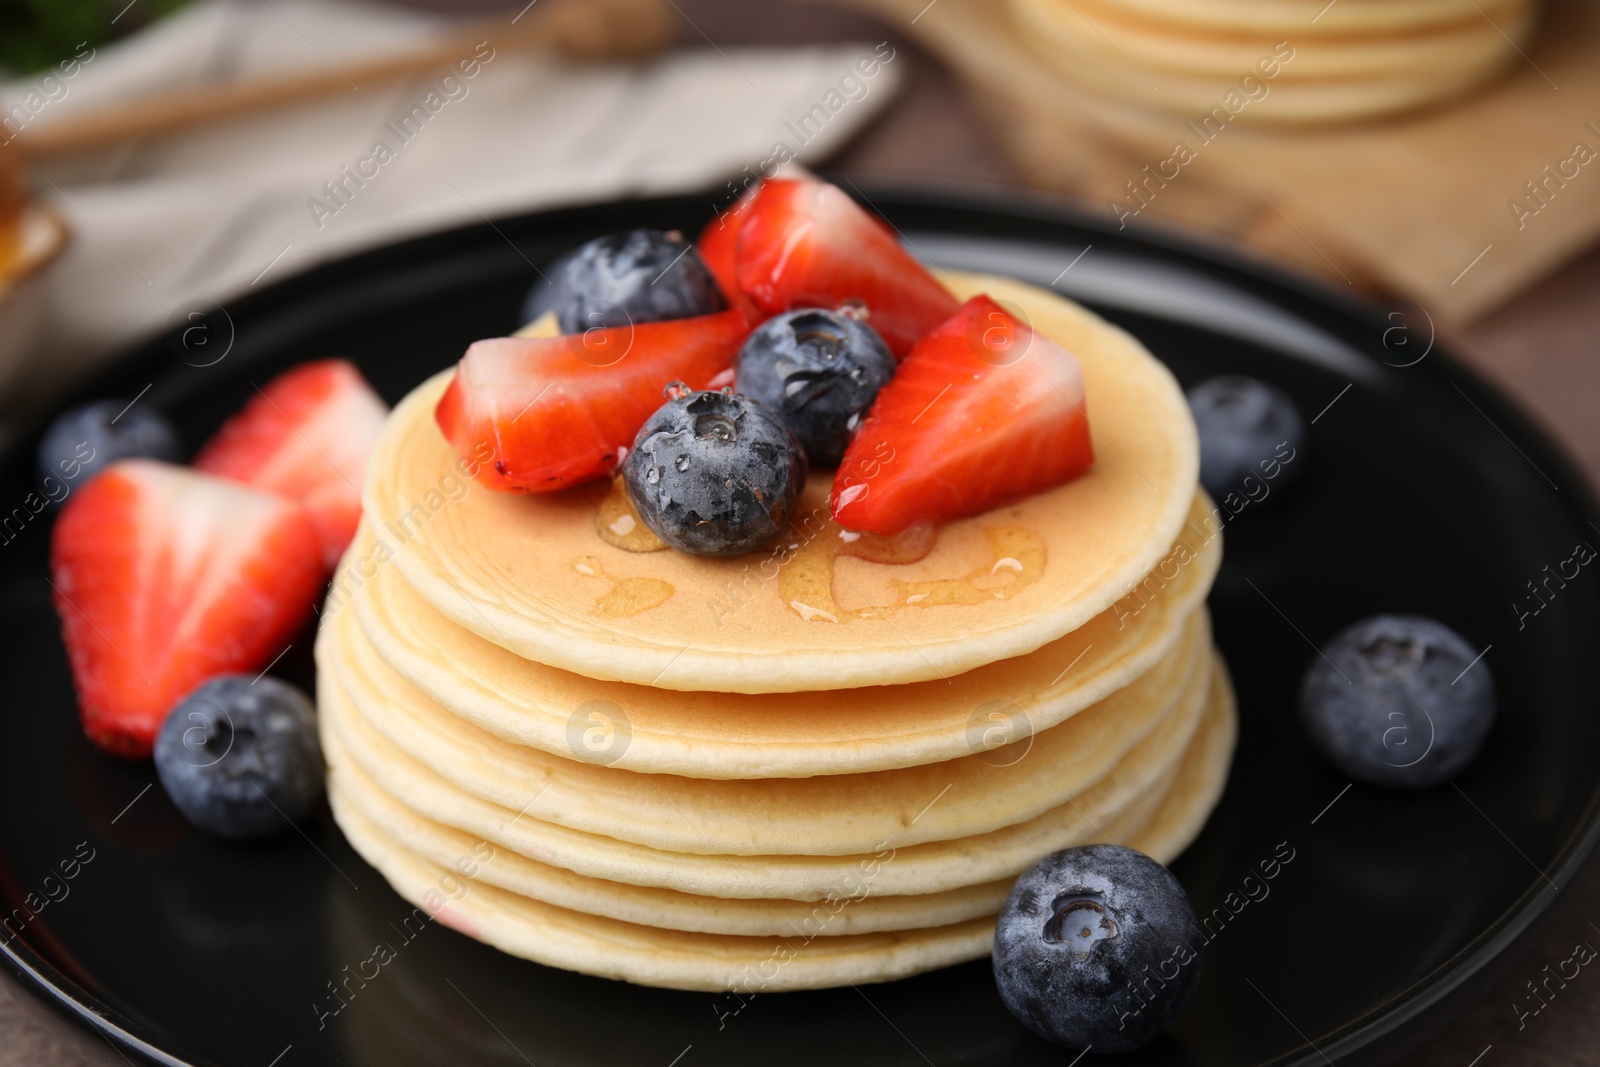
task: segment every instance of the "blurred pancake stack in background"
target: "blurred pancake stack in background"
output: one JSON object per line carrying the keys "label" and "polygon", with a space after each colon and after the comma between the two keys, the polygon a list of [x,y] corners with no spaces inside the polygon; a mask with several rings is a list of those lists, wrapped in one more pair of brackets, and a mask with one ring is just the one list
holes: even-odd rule
{"label": "blurred pancake stack in background", "polygon": [[[1324,5],[1303,0],[1220,0],[1201,4],[1185,0],[1007,0],[1024,42],[1063,76],[1085,91],[1180,113],[1209,110],[1231,91],[1247,100],[1249,118],[1292,123],[1347,120],[1396,112],[1450,98],[1483,83],[1514,62],[1533,34],[1538,14],[1537,0],[1339,0]],[[1268,79],[1277,81],[1271,94],[1257,88]]]}
{"label": "blurred pancake stack in background", "polygon": [[1600,158],[1600,119],[1591,108],[1600,88],[1600,4],[1579,0],[935,0],[816,0],[879,15],[937,55],[964,81],[995,142],[1028,185],[1081,198],[1086,211],[1118,230],[1164,218],[1242,242],[1343,286],[1427,310],[1407,320],[1452,329],[1485,314],[1600,238],[1600,187],[1585,160]]}

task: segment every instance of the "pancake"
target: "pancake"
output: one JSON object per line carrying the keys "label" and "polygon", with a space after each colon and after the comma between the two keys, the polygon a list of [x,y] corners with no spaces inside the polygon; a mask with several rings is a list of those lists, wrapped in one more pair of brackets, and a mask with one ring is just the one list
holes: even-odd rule
{"label": "pancake", "polygon": [[[1012,885],[1006,880],[922,896],[867,896],[830,915],[829,902],[715,898],[594,879],[498,848],[473,877],[513,893],[562,908],[665,929],[746,936],[774,935],[815,928],[820,937],[941,926],[996,913]],[[341,826],[350,810],[422,859],[447,869],[486,853],[483,840],[420,816],[381,789],[351,762],[338,769],[329,797]]]}
{"label": "pancake", "polygon": [[[408,806],[423,816],[537,860],[596,878],[716,897],[811,900],[847,894],[870,855],[828,856],[781,854],[704,856],[663,851],[583,832],[540,820],[464,793],[389,742],[361,717],[330,671],[320,671],[318,679],[318,706],[324,751],[332,765],[350,758],[387,793],[405,798]],[[880,868],[874,887],[888,896],[934,893],[1015,875],[1040,855],[1092,839],[1101,827],[1129,810],[1175,768],[1201,720],[1202,701],[1192,711],[1169,716],[1090,789],[1031,820],[988,833],[894,849],[894,861]]]}
{"label": "pancake", "polygon": [[1092,13],[1112,9],[1156,23],[1191,27],[1197,32],[1240,31],[1279,38],[1288,33],[1300,39],[1322,36],[1371,36],[1396,33],[1424,33],[1505,16],[1535,6],[1532,0],[1340,0],[1335,4],[1310,6],[1303,0],[1208,0],[1203,4],[1190,0],[1074,0],[1081,8]]}
{"label": "pancake", "polygon": [[[1246,75],[1258,76],[1256,61],[1270,57],[1275,42],[1292,41],[1296,53],[1266,85],[1269,91],[1241,104],[1230,116],[1257,122],[1309,122],[1338,121],[1405,110],[1458,95],[1488,80],[1518,58],[1517,45],[1530,39],[1537,22],[1537,5],[1523,3],[1510,7],[1495,21],[1467,8],[1471,16],[1398,37],[1382,30],[1369,37],[1320,33],[1303,18],[1300,30],[1264,30],[1260,37],[1241,30],[1242,37],[1207,33],[1182,22],[1156,23],[1118,18],[1110,1],[1081,7],[1053,0],[1009,0],[1020,41],[1061,76],[1090,92],[1198,119],[1232,99],[1245,101],[1239,85]],[[1330,15],[1345,8],[1347,1],[1331,8]]]}
{"label": "pancake", "polygon": [[617,486],[603,483],[549,495],[498,494],[473,483],[432,419],[448,374],[425,381],[393,411],[368,470],[361,528],[337,571],[316,640],[319,722],[334,816],[354,847],[404,896],[447,925],[512,954],[584,973],[673,988],[772,991],[887,980],[983,956],[990,949],[994,918],[1016,874],[1056,849],[1102,840],[1142,844],[1164,863],[1191,841],[1222,791],[1237,729],[1231,691],[1212,644],[1205,599],[1221,562],[1220,514],[1197,488],[1198,444],[1187,405],[1172,376],[1132,338],[1054,293],[998,278],[951,275],[957,295],[987,292],[1082,360],[1097,463],[1084,478],[1000,509],[894,540],[858,539],[827,519],[831,472],[814,472],[789,531],[770,551],[731,561],[649,551]]}
{"label": "pancake", "polygon": [[[1082,49],[1148,69],[1159,85],[1158,72],[1213,76],[1222,91],[1236,86],[1242,76],[1255,72],[1257,61],[1269,56],[1280,37],[1259,33],[1196,36],[1192,25],[1129,22],[1114,2],[1066,5],[1059,0],[1012,0],[1029,24],[1051,34],[1051,43],[1072,51]],[[1500,26],[1480,16],[1421,34],[1344,37],[1288,35],[1294,49],[1293,59],[1280,64],[1270,84],[1275,89],[1301,80],[1366,81],[1382,78],[1406,82],[1449,77],[1459,71],[1497,64],[1505,54],[1514,54],[1508,36],[1514,41],[1531,29],[1536,8],[1527,4]]]}
{"label": "pancake", "polygon": [[[899,931],[830,933],[835,924],[870,923],[874,908],[892,909],[873,883],[862,897],[858,887],[823,924],[812,910],[800,918],[789,937],[733,935],[670,929],[624,921],[616,915],[687,916],[700,909],[730,916],[733,925],[745,921],[742,907],[792,907],[768,901],[729,903],[687,898],[672,904],[658,903],[665,898],[629,897],[629,888],[586,883],[590,895],[607,895],[618,909],[605,917],[541,902],[503,887],[545,876],[519,860],[498,854],[477,868],[477,878],[468,882],[455,874],[453,860],[431,860],[396,842],[396,829],[432,841],[431,832],[407,821],[405,807],[389,798],[387,812],[396,822],[381,825],[350,801],[348,764],[335,757],[332,798],[339,823],[358,852],[405,898],[420,907],[443,903],[432,913],[443,923],[509,953],[549,965],[600,976],[671,988],[770,992],[884,981],[984,956],[992,946],[993,910],[971,919],[940,926]],[[1190,804],[1219,795],[1236,721],[1225,674],[1217,671],[1205,721],[1158,812],[1188,813]],[[471,856],[481,840],[445,832],[435,856]],[[1168,852],[1154,857],[1168,863],[1188,842],[1173,835],[1179,826],[1199,824],[1190,817],[1167,818]],[[970,890],[971,907],[995,887],[976,886]],[[946,898],[949,907],[960,908],[958,893]],[[367,797],[382,806],[378,790],[368,790]],[[899,860],[897,856],[877,868],[885,872]],[[577,882],[570,890],[580,894],[586,885]],[[854,911],[870,915],[856,921]]]}
{"label": "pancake", "polygon": [[[549,966],[656,987],[711,991],[734,989],[773,992],[887,981],[981,957],[992,947],[993,918],[985,916],[948,927],[810,939],[715,935],[643,926],[552,906],[475,881],[464,895],[432,912],[437,921],[510,954]],[[346,809],[339,822],[352,846],[404,898],[421,908],[443,884],[461,884],[451,871],[428,862],[396,844],[355,812]]]}
{"label": "pancake", "polygon": [[1215,662],[1213,703],[1208,707],[1206,721],[1187,751],[1166,794],[1144,828],[1127,840],[1128,845],[1169,865],[1199,834],[1222,797],[1237,742],[1238,722],[1231,683],[1225,664],[1219,655]]}
{"label": "pancake", "polygon": [[887,771],[801,779],[701,780],[672,775],[646,774],[580,762],[504,741],[447,712],[389,670],[370,649],[348,615],[332,619],[319,639],[318,670],[331,672],[362,718],[399,749],[462,791],[530,818],[670,852],[762,856],[782,841],[782,851],[810,855],[848,855],[984,833],[1033,818],[1083,792],[1106,774],[1168,714],[1186,715],[1206,698],[1204,680],[1210,668],[1209,632],[1204,611],[1194,613],[1178,648],[1138,681],[1064,723],[1019,742],[945,762]]}
{"label": "pancake", "polygon": [[[422,817],[382,790],[353,763],[345,762],[331,784],[330,797],[337,819],[350,809],[422,859],[448,869],[475,871],[472,876],[511,892],[562,908],[660,928],[735,935],[789,934],[799,930],[822,937],[942,926],[996,913],[1013,885],[1011,878],[918,897],[876,895],[865,877],[851,897],[821,902],[714,898],[594,879],[532,860],[505,849],[489,850],[485,841]],[[1201,751],[1216,747],[1197,738],[1172,778],[1102,830],[1112,842],[1131,842],[1151,824],[1184,770],[1203,771],[1192,767]]]}
{"label": "pancake", "polygon": [[626,740],[603,755],[612,767],[704,778],[799,777],[890,769],[958,758],[999,740],[1015,740],[1055,726],[1143,675],[1176,644],[1184,621],[1208,593],[1222,555],[1221,527],[1205,494],[1197,492],[1179,538],[1155,570],[1084,627],[1025,656],[983,666],[943,681],[863,688],[830,693],[749,695],[702,692],[689,701],[674,691],[593,679],[521,658],[446,619],[412,589],[392,563],[376,565],[366,529],[357,535],[337,582],[348,590],[324,610],[325,620],[352,611],[373,647],[392,670],[442,706],[507,741],[571,758],[594,709],[626,726]]}
{"label": "pancake", "polygon": [[[431,378],[397,406],[375,451],[364,493],[364,513],[382,554],[416,592],[452,622],[524,658],[589,677],[676,690],[752,693],[807,692],[945,679],[991,662],[1021,656],[1078,629],[1127,593],[1167,553],[1191,508],[1198,468],[1197,437],[1182,393],[1169,372],[1129,335],[1051,292],[1001,278],[953,274],[946,279],[960,297],[985,290],[1082,360],[1097,461],[1086,476],[987,514],[945,524],[926,559],[895,566],[833,555],[838,530],[826,521],[827,472],[816,474],[797,512],[795,540],[782,539],[773,553],[723,561],[667,551],[646,555],[626,552],[598,538],[595,512],[607,486],[541,495],[500,494],[462,480],[460,462],[433,422],[433,410],[449,376]],[[786,558],[805,555],[809,571],[837,601],[838,613],[784,595],[784,588],[803,572]],[[622,585],[654,592],[642,610],[626,614]],[[944,604],[924,593],[939,581],[967,602]]]}
{"label": "pancake", "polygon": [[[1517,57],[1512,50],[1491,65],[1457,71],[1447,76],[1397,77],[1393,80],[1283,83],[1274,80],[1270,94],[1241,108],[1231,116],[1260,122],[1311,123],[1345,121],[1409,110],[1463,93],[1487,81]],[[1157,88],[1120,56],[1112,59],[1079,53],[1068,57],[1048,48],[1036,35],[1023,34],[1033,49],[1063,77],[1096,94],[1171,112],[1199,122],[1235,95],[1242,100],[1237,79],[1227,82],[1161,71]]]}

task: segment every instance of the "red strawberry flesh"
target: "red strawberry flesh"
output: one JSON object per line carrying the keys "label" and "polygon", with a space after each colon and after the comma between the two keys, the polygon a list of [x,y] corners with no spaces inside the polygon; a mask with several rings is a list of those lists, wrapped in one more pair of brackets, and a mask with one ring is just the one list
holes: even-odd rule
{"label": "red strawberry flesh", "polygon": [[677,380],[692,389],[715,388],[731,380],[732,363],[751,327],[742,311],[732,310],[712,315],[588,331],[582,334],[543,338],[511,337],[479,341],[470,347],[434,414],[443,433],[461,457],[478,465],[477,480],[495,490],[531,492],[554,491],[613,474],[646,419],[665,402],[664,389]]}
{"label": "red strawberry flesh", "polygon": [[718,282],[729,305],[744,311],[754,325],[766,317],[752,300],[739,288],[736,255],[739,235],[749,206],[759,192],[759,188],[747,193],[708,223],[698,238],[697,250],[701,258]]}
{"label": "red strawberry flesh", "polygon": [[739,287],[768,315],[803,307],[837,308],[850,302],[866,306],[868,323],[876,329],[897,357],[903,357],[920,337],[956,312],[960,303],[930,272],[901,246],[894,233],[835,186],[820,181],[779,179],[766,182],[747,211],[740,230],[736,257]]}
{"label": "red strawberry flesh", "polygon": [[330,359],[303,364],[272,380],[214,435],[195,460],[196,469],[289,497],[305,507],[319,534],[324,564],[330,572],[354,535],[360,516],[360,497],[367,464],[387,414],[387,407],[352,364],[344,360]]}
{"label": "red strawberry flesh", "polygon": [[847,529],[890,535],[921,521],[941,522],[984,512],[1068,482],[1085,472],[1094,461],[1080,363],[1068,350],[1030,329],[989,297],[980,295],[921,340],[902,363],[893,379],[884,386],[841,462],[833,488],[833,518]]}
{"label": "red strawberry flesh", "polygon": [[292,501],[181,467],[149,460],[128,460],[110,466],[73,495],[52,530],[51,576],[86,733],[98,747],[128,758],[148,758],[156,732],[172,705],[202,682],[221,673],[261,670],[288,646],[319,595],[324,574],[318,535],[307,513]]}

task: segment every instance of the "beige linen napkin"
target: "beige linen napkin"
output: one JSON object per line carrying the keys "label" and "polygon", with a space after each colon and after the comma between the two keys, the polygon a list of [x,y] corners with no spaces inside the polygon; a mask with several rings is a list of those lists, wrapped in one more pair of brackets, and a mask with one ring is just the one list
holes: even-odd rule
{"label": "beige linen napkin", "polygon": [[[407,82],[353,87],[346,93],[39,167],[32,176],[36,195],[54,205],[75,231],[70,249],[51,272],[48,330],[26,365],[0,369],[1,401],[13,412],[34,404],[109,356],[120,345],[163,328],[176,310],[193,301],[225,302],[317,263],[405,237],[546,206],[713,187],[771,160],[780,145],[803,163],[821,160],[886,103],[902,79],[890,46],[867,43],[776,50],[709,47],[677,51],[637,64],[581,64],[549,56],[496,50],[492,33],[451,67]],[[77,112],[161,88],[303,68],[352,66],[352,60],[412,46],[445,25],[440,19],[348,2],[208,0],[112,47],[85,50],[61,67],[0,88],[10,125],[58,122]]]}

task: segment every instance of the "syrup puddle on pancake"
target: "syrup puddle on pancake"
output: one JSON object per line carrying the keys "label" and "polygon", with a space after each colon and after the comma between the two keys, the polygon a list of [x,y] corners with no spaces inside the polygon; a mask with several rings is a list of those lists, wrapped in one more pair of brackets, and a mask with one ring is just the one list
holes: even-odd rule
{"label": "syrup puddle on pancake", "polygon": [[601,500],[595,518],[595,530],[599,537],[610,545],[629,552],[646,553],[665,549],[667,545],[640,520],[628,494],[622,476],[613,477],[609,490]]}
{"label": "syrup puddle on pancake", "polygon": [[580,556],[571,564],[577,573],[607,582],[612,587],[599,597],[592,612],[606,618],[622,618],[634,616],[664,603],[674,595],[675,589],[671,584],[656,578],[643,576],[627,577],[612,575],[606,572],[597,558],[592,556]]}
{"label": "syrup puddle on pancake", "polygon": [[852,617],[884,620],[903,608],[977,604],[992,599],[1007,599],[1043,576],[1046,549],[1038,535],[1020,526],[987,527],[983,531],[991,550],[992,560],[958,577],[910,581],[892,580],[893,601],[854,609],[841,608],[833,593],[839,556],[852,556],[872,563],[907,564],[926,558],[938,540],[938,528],[927,524],[915,526],[894,537],[851,533],[831,522],[817,535],[800,547],[780,572],[779,589],[780,598],[805,621],[843,622]]}
{"label": "syrup puddle on pancake", "polygon": [[[975,604],[994,599],[1007,599],[1042,577],[1046,550],[1038,535],[1020,526],[985,527],[984,532],[992,559],[962,576],[911,581],[892,580],[893,601],[854,609],[841,608],[833,593],[838,558],[845,555],[876,564],[905,565],[925,560],[938,542],[939,528],[923,522],[893,536],[848,531],[828,519],[816,533],[774,547],[769,558],[777,564],[778,595],[803,621],[844,622],[851,618],[884,619],[904,608]],[[583,556],[573,561],[575,571],[613,584],[597,601],[593,613],[610,618],[630,617],[666,602],[676,592],[669,583],[650,577],[624,577],[607,574],[594,556]],[[621,478],[617,477],[599,503],[593,524],[597,535],[610,546],[633,553],[650,553],[667,547],[638,517]]]}

